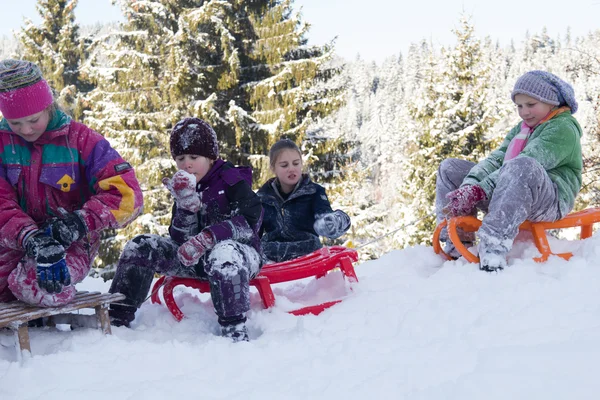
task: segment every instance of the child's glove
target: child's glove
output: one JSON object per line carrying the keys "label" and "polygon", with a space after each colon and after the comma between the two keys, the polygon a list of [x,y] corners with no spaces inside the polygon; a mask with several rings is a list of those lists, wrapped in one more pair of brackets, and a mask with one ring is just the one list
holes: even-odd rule
{"label": "child's glove", "polygon": [[178,258],[181,263],[186,266],[196,265],[204,253],[214,247],[215,241],[212,233],[204,230],[181,245],[178,250]]}
{"label": "child's glove", "polygon": [[446,195],[446,198],[450,200],[450,201],[443,210],[445,214],[452,217],[468,215],[472,212],[476,204],[481,201],[486,199],[486,195],[483,189],[477,185],[464,185]]}
{"label": "child's glove", "polygon": [[321,215],[316,219],[313,226],[315,231],[318,235],[334,239],[340,236],[347,231],[350,226],[350,219],[346,214],[338,210],[334,212]]}
{"label": "child's glove", "polygon": [[80,216],[76,213],[69,213],[64,216],[65,217],[53,219],[40,229],[47,235],[55,239],[63,246],[67,248],[74,242],[84,237],[88,233],[86,225]]}
{"label": "child's glove", "polygon": [[196,180],[194,175],[181,170],[178,170],[171,179],[165,177],[162,181],[165,187],[170,191],[176,202],[178,207],[195,213],[199,211],[201,206],[201,202],[196,190]]}
{"label": "child's glove", "polygon": [[28,256],[33,258],[37,261],[36,273],[39,286],[49,293],[60,293],[64,285],[71,285],[71,280],[70,273],[66,264],[64,247],[56,240],[50,236],[46,236],[42,231],[37,231],[26,240],[24,247]]}

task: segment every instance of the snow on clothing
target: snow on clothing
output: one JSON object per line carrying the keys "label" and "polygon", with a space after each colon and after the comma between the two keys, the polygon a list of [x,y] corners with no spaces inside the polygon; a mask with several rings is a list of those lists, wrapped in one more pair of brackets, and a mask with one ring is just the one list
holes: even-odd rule
{"label": "snow on clothing", "polygon": [[265,213],[262,230],[263,253],[268,259],[277,262],[293,259],[310,253],[322,247],[318,234],[315,230],[315,220],[331,213],[335,213],[339,222],[333,231],[326,236],[334,239],[345,233],[350,228],[350,219],[347,214],[340,210],[333,211],[323,187],[311,181],[308,175],[304,174],[294,189],[288,196],[282,195],[276,178],[272,178],[263,185],[258,192],[264,207]]}
{"label": "snow on clothing", "polygon": [[[480,243],[479,254],[483,257],[503,256],[509,251],[518,232],[519,225],[526,220],[537,221],[555,221],[565,216],[572,210],[575,198],[581,186],[582,158],[580,140],[582,132],[576,120],[566,111],[541,124],[531,134],[524,148],[518,156],[510,160],[504,161],[506,149],[514,136],[521,132],[521,123],[512,129],[500,147],[491,153],[489,157],[478,164],[463,160],[449,159],[443,161],[438,170],[436,185],[436,209],[438,224],[445,218],[443,210],[447,203],[446,194],[463,185],[478,185],[486,191],[487,199],[478,203],[477,208],[487,213],[478,232]],[[464,242],[473,241],[474,237],[472,233],[458,232]],[[441,234],[441,240],[447,240],[447,233],[445,229]],[[472,214],[476,215],[477,209],[474,209]]]}
{"label": "snow on clothing", "polygon": [[[262,207],[259,199],[250,186],[251,176],[249,167],[236,167],[218,158],[212,167],[197,185],[197,191],[202,201],[202,207],[198,213],[189,212],[174,205],[171,225],[169,229],[170,237],[163,237],[156,235],[139,235],[127,244],[119,261],[116,274],[110,289],[111,293],[119,292],[127,295],[123,305],[111,305],[111,316],[130,322],[134,318],[135,309],[141,306],[147,295],[155,272],[172,276],[201,278],[209,281],[215,310],[219,317],[226,318],[240,315],[250,310],[249,282],[259,271],[262,265],[258,232],[262,221]],[[211,232],[216,243],[212,249],[204,253],[198,264],[188,267],[181,264],[177,256],[179,246],[202,231]]]}
{"label": "snow on clothing", "polygon": [[[135,219],[141,210],[143,202],[141,191],[133,170],[101,135],[82,124],[73,121],[61,111],[57,111],[44,134],[33,143],[29,143],[11,131],[5,119],[0,122],[1,167],[0,172],[0,301],[10,301],[16,298],[32,304],[47,306],[61,305],[69,302],[75,294],[74,284],[80,282],[87,274],[98,251],[101,230],[107,228],[122,228]],[[38,287],[35,277],[36,263],[24,258],[23,239],[49,219],[62,215],[60,207],[68,212],[80,210],[89,233],[86,237],[72,244],[66,251],[66,260],[72,279],[71,286],[66,286],[61,293],[51,295]]]}
{"label": "snow on clothing", "polygon": [[[575,118],[568,112],[562,112],[551,119],[538,125],[530,136],[524,148],[517,157],[529,157],[535,159],[541,165],[558,188],[560,216],[566,216],[574,206],[575,198],[581,188],[582,182],[581,172],[583,165],[580,139],[582,135],[582,130]],[[491,153],[486,159],[474,166],[461,185],[479,185],[486,193],[487,197],[491,198],[496,186],[508,146],[512,140],[521,130],[521,124],[517,124],[509,133],[499,148]]]}

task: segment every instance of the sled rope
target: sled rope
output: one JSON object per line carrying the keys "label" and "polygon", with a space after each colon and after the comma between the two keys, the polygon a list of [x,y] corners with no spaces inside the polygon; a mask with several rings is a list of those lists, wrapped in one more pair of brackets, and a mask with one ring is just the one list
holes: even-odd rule
{"label": "sled rope", "polygon": [[436,215],[436,214],[437,213],[434,212],[427,214],[420,218],[402,226],[385,234],[374,239],[355,248],[357,250],[374,243],[379,241],[389,236],[394,234],[399,231],[408,227],[414,225],[424,219]]}

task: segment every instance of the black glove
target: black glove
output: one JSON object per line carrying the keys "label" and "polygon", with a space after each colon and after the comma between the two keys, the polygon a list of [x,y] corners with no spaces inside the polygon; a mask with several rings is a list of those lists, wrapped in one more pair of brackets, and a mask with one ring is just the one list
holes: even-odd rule
{"label": "black glove", "polygon": [[39,286],[49,293],[60,293],[64,285],[71,285],[70,273],[67,267],[65,257],[65,249],[58,241],[51,237],[47,236],[41,231],[38,231],[27,239],[24,246],[26,251],[27,256],[34,258],[37,262],[36,273]]}
{"label": "black glove", "polygon": [[41,229],[46,235],[50,236],[59,242],[63,246],[67,248],[74,242],[84,237],[87,233],[87,229],[85,224],[81,218],[77,213],[69,213],[60,218],[55,218],[46,223]]}

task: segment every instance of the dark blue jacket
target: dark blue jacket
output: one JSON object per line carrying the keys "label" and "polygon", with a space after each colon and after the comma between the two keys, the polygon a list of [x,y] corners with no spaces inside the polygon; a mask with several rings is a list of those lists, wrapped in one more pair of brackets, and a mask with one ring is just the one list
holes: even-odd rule
{"label": "dark blue jacket", "polygon": [[[285,200],[280,193],[276,178],[269,179],[259,190],[258,194],[263,205],[264,213],[263,223],[261,228],[263,252],[268,259],[276,262],[288,260],[310,253],[322,247],[319,237],[314,228],[315,220],[326,214],[335,213],[332,209],[324,188],[310,180],[309,176],[304,174],[295,189]],[[335,212],[342,214],[346,221],[344,229],[333,237],[341,236],[349,227],[351,221],[346,214],[339,210]]]}

